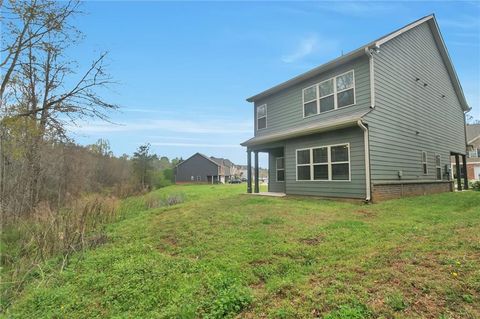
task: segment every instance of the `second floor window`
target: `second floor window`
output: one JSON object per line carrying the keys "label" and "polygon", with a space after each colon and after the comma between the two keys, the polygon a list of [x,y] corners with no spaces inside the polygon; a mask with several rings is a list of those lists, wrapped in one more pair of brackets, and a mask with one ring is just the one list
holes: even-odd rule
{"label": "second floor window", "polygon": [[267,124],[266,122],[267,118],[267,113],[266,104],[264,104],[257,107],[256,116],[257,114],[257,130],[263,129],[266,128]]}
{"label": "second floor window", "polygon": [[314,85],[307,88],[303,89],[303,105],[304,117],[315,115],[324,112],[348,106],[355,104],[355,98],[354,71],[352,70]]}
{"label": "second floor window", "polygon": [[480,148],[479,148],[475,150],[473,150],[468,152],[468,157],[471,158],[479,158],[480,156]]}

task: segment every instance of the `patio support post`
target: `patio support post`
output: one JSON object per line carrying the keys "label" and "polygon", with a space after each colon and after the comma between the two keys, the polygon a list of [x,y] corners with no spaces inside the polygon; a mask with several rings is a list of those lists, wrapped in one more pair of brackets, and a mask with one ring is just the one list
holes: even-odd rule
{"label": "patio support post", "polygon": [[247,153],[247,193],[252,193],[252,183],[251,185],[252,176],[251,157],[251,152],[248,148]]}
{"label": "patio support post", "polygon": [[259,193],[259,166],[258,151],[256,151],[254,152],[255,158],[254,156],[255,164],[255,170],[254,191],[255,193]]}
{"label": "patio support post", "polygon": [[462,190],[461,171],[459,158],[459,154],[455,154],[455,160],[457,180],[457,190],[460,191]]}
{"label": "patio support post", "polygon": [[464,188],[466,191],[469,187],[468,183],[468,179],[467,164],[466,155],[462,155],[463,168],[464,180]]}

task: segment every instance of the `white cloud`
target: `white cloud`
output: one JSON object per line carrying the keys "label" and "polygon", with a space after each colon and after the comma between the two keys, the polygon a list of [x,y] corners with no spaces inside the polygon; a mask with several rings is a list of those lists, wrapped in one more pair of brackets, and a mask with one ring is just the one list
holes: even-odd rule
{"label": "white cloud", "polygon": [[156,113],[167,114],[171,114],[174,112],[169,111],[161,110],[153,108],[155,107],[149,108],[131,108],[123,107],[118,111],[122,112],[137,113]]}
{"label": "white cloud", "polygon": [[151,131],[160,132],[190,133],[191,134],[210,134],[208,133],[221,134],[251,133],[253,130],[251,121],[239,122],[226,119],[221,120],[199,119],[198,121],[188,120],[170,120],[168,119],[162,120],[139,119],[131,122],[117,124],[105,122],[86,122],[77,126],[71,125],[67,126],[67,130],[77,133],[89,134],[92,133],[127,132]]}
{"label": "white cloud", "polygon": [[149,143],[153,146],[166,146],[187,147],[199,147],[218,148],[240,148],[242,147],[238,144],[219,144],[199,143],[185,143],[165,142],[151,142],[153,143]]}
{"label": "white cloud", "polygon": [[309,36],[309,37],[302,39],[294,52],[290,54],[282,56],[282,61],[286,63],[292,63],[305,57],[311,54],[316,48],[318,44],[318,38],[315,36]]}
{"label": "white cloud", "polygon": [[159,135],[149,135],[146,137],[154,139],[166,139],[170,140],[187,141],[199,141],[203,140],[201,138],[189,137],[185,137],[173,136],[175,135],[170,136],[164,135],[165,136]]}
{"label": "white cloud", "polygon": [[339,46],[339,42],[337,40],[325,38],[316,34],[305,37],[300,40],[298,45],[292,53],[282,56],[281,59],[284,63],[293,63],[299,61],[304,58],[310,55],[315,54],[321,54],[330,53],[338,50]]}
{"label": "white cloud", "polygon": [[477,16],[463,16],[458,19],[444,18],[439,18],[439,26],[442,27],[448,27],[460,29],[475,29],[477,35],[478,37],[479,26],[480,28],[480,22]]}
{"label": "white cloud", "polygon": [[338,14],[345,15],[360,17],[368,17],[380,14],[383,14],[392,12],[396,12],[396,13],[404,7],[399,4],[390,3],[368,2],[335,1],[332,2],[326,2],[319,4],[319,8],[323,11],[333,12]]}

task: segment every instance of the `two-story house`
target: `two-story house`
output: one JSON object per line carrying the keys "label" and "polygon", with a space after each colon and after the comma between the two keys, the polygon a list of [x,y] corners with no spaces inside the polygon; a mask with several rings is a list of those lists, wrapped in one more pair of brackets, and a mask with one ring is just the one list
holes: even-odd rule
{"label": "two-story house", "polygon": [[[267,152],[269,157],[269,191],[290,194],[363,199],[367,201],[453,190],[450,178],[450,159],[452,155],[458,160],[466,161],[465,113],[469,108],[434,15],[429,15],[336,59],[269,89],[247,99],[254,104],[254,137],[240,144],[247,147],[248,173],[248,192],[252,192],[251,177],[252,151],[257,164],[259,152]],[[255,180],[253,191],[258,192],[258,181]],[[465,185],[466,180],[459,183]]]}
{"label": "two-story house", "polygon": [[230,160],[222,158],[210,157],[200,153],[196,153],[187,159],[177,164],[174,169],[175,182],[178,184],[185,183],[210,183],[208,184],[224,183],[228,182],[233,176],[232,169],[235,165]]}

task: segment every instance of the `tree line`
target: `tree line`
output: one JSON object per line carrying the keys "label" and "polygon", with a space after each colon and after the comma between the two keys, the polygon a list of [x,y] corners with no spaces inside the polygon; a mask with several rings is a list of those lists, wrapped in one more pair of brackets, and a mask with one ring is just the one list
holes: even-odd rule
{"label": "tree line", "polygon": [[72,24],[73,18],[83,14],[78,0],[63,2],[51,0],[0,1],[0,19],[2,23],[0,103],[0,208],[3,217],[15,217],[32,214],[41,205],[47,204],[54,208],[59,208],[83,194],[95,192],[108,192],[120,197],[171,183],[173,178],[172,166],[179,160],[171,160],[150,153],[149,145],[143,145],[130,157],[126,155],[114,157],[107,140],[100,140],[94,145],[80,146],[69,136],[67,128],[95,118],[108,121],[109,112],[116,110],[119,106],[104,100],[102,93],[116,83],[107,72],[106,63],[107,52],[100,53],[82,70],[78,62],[68,56],[67,51],[77,45],[84,35]]}
{"label": "tree line", "polygon": [[[47,261],[58,256],[60,272],[66,267],[71,256],[106,241],[105,224],[119,219],[125,212],[121,198],[169,185],[173,182],[173,168],[181,159],[171,159],[151,153],[149,144],[141,145],[133,155],[114,156],[108,140],[101,139],[91,145],[82,146],[69,136],[68,128],[89,120],[109,120],[109,114],[120,107],[103,98],[104,92],[116,84],[107,71],[106,64],[108,53],[104,52],[92,57],[86,67],[71,58],[68,54],[84,36],[74,25],[75,18],[83,14],[80,1],[30,0],[0,0],[0,19],[2,26],[0,65],[0,185],[1,251],[0,268],[1,272],[0,313],[5,310],[27,282],[30,274],[42,273]],[[138,210],[155,208],[152,202]],[[178,202],[179,198],[170,198],[169,205]]]}

